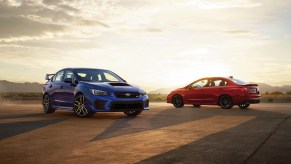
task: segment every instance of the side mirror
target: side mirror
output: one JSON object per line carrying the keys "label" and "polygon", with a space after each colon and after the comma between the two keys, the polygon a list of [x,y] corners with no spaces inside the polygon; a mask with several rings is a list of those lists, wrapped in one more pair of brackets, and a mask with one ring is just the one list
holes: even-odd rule
{"label": "side mirror", "polygon": [[72,78],[65,78],[64,81],[66,83],[72,83]]}
{"label": "side mirror", "polygon": [[45,76],[45,80],[50,80],[51,78],[51,76],[55,75],[53,74],[46,74]]}

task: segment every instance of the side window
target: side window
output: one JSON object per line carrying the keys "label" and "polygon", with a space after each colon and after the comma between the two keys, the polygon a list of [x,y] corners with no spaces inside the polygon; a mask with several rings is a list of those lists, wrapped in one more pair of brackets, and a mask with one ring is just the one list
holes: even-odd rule
{"label": "side window", "polygon": [[228,85],[226,84],[228,83],[224,80],[216,79],[218,80],[210,80],[208,86],[209,87],[222,86]]}
{"label": "side window", "polygon": [[64,71],[61,71],[57,73],[54,77],[52,81],[55,82],[59,82],[63,81]]}
{"label": "side window", "polygon": [[228,83],[224,80],[218,80],[217,85],[218,86],[226,86],[227,84]]}
{"label": "side window", "polygon": [[207,84],[207,80],[201,80],[197,82],[192,84],[191,87],[192,88],[196,88],[205,87]]}
{"label": "side window", "polygon": [[74,81],[76,80],[74,76],[74,73],[72,71],[68,70],[67,69],[64,79],[67,78],[71,78],[73,82]]}

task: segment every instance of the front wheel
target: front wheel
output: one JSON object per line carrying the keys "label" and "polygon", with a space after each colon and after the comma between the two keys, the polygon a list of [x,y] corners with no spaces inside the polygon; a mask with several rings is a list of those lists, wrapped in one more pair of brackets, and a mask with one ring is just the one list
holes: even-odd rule
{"label": "front wheel", "polygon": [[124,111],[124,115],[125,114],[128,116],[136,116],[142,113],[142,110],[132,110],[128,111]]}
{"label": "front wheel", "polygon": [[251,105],[249,104],[245,104],[247,103],[238,105],[241,109],[245,109],[249,107]]}
{"label": "front wheel", "polygon": [[74,104],[74,109],[73,109],[75,114],[80,117],[89,117],[94,115],[94,112],[91,111],[86,108],[86,100],[84,95],[82,94],[80,94],[76,96]]}
{"label": "front wheel", "polygon": [[173,105],[177,108],[180,108],[184,106],[184,104],[182,96],[178,95],[174,95],[176,96],[173,96],[172,101]]}
{"label": "front wheel", "polygon": [[233,103],[232,98],[228,95],[222,95],[219,99],[219,106],[220,104],[221,108],[226,109],[231,109],[233,107]]}
{"label": "front wheel", "polygon": [[44,113],[50,114],[48,113],[54,113],[55,111],[52,107],[50,98],[48,94],[46,94],[43,96],[43,100],[42,101]]}

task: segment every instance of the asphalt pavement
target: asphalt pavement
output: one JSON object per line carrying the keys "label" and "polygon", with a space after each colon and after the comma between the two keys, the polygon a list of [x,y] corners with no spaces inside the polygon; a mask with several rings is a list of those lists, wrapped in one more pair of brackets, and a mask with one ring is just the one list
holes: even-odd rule
{"label": "asphalt pavement", "polygon": [[40,102],[24,101],[12,101],[8,102],[0,101],[0,163],[100,163],[224,163],[291,163],[291,104],[266,103],[251,105],[250,110],[242,110],[236,107],[230,110],[221,109],[217,106],[203,106],[199,108],[188,106],[178,109],[169,104],[163,103],[150,103],[151,110],[147,111],[136,117],[129,117],[121,113],[97,113],[91,118],[77,118],[72,111],[57,111],[52,114],[43,114]]}

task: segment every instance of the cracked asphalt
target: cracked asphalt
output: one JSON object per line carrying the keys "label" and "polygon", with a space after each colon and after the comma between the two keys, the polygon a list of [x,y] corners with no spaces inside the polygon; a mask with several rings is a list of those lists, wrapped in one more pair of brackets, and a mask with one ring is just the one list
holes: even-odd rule
{"label": "cracked asphalt", "polygon": [[57,111],[52,114],[43,114],[41,103],[33,101],[12,101],[8,102],[0,101],[0,163],[291,163],[291,104],[252,104],[249,110],[240,110],[237,106],[230,110],[225,110],[215,106],[204,106],[197,108],[189,106],[176,110],[172,105],[164,103],[150,103],[151,110],[145,111],[137,117],[128,117],[121,113],[97,113],[91,118],[78,118],[70,111]]}

